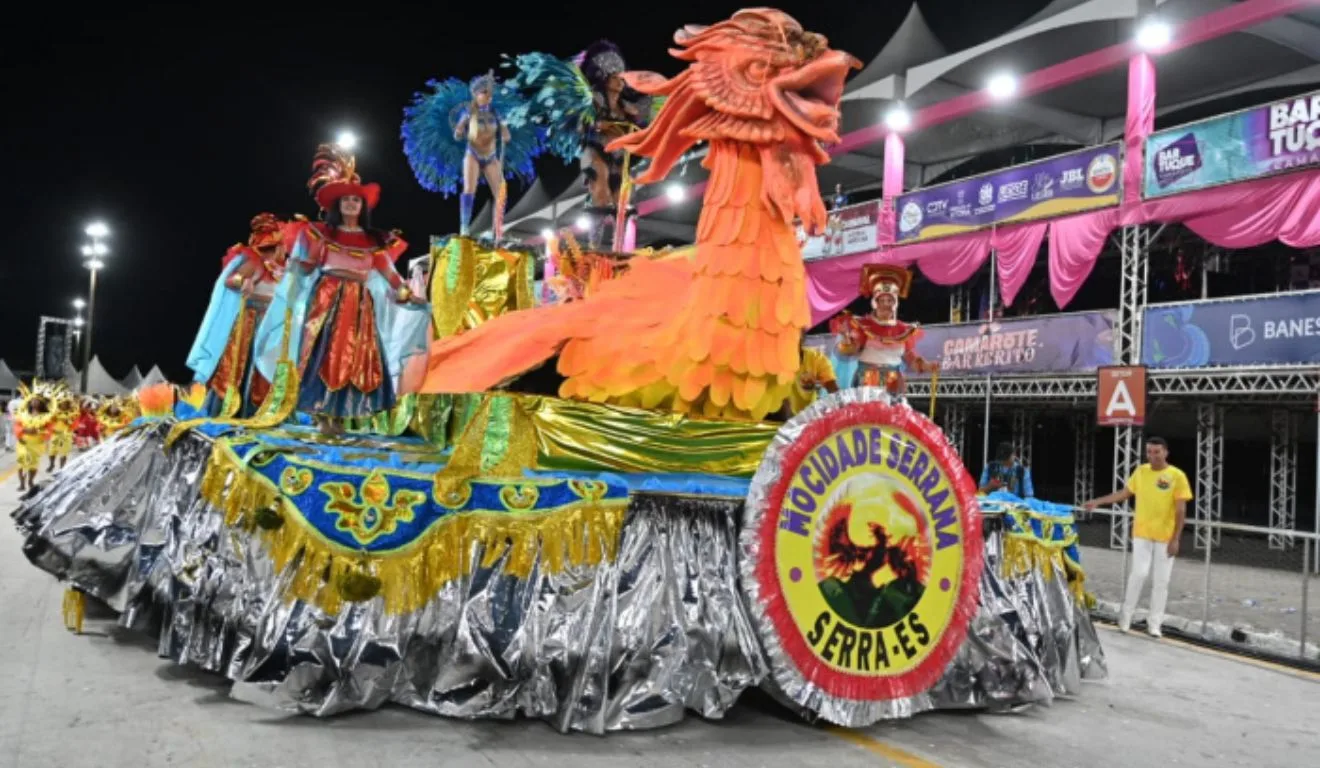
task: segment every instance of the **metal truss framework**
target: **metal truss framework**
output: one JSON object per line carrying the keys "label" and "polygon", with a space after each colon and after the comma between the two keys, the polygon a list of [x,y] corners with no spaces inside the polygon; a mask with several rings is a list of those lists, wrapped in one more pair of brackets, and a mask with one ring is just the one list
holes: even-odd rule
{"label": "metal truss framework", "polygon": [[1030,428],[1031,420],[1027,411],[1023,409],[1014,409],[1012,413],[1011,442],[1015,455],[1025,464],[1030,464],[1031,441],[1031,432]]}
{"label": "metal truss framework", "polygon": [[1074,451],[1074,504],[1080,506],[1087,500],[1095,496],[1095,429],[1093,416],[1089,413],[1073,414]]}
{"label": "metal truss framework", "polygon": [[1142,311],[1147,302],[1148,252],[1153,236],[1152,227],[1138,225],[1125,227],[1121,231],[1121,269],[1117,359],[1122,364],[1135,364],[1140,361],[1141,327]]}
{"label": "metal truss framework", "polygon": [[[1148,371],[1148,396],[1152,398],[1187,398],[1213,397],[1216,402],[1242,402],[1311,404],[1320,390],[1320,367],[1279,366],[1266,368],[1171,369]],[[1097,393],[1097,376],[1092,374],[1032,377],[1022,376],[1000,376],[991,378],[988,384],[992,400],[1010,400],[1043,404],[1093,404]],[[939,400],[985,400],[988,380],[983,375],[954,378],[939,378]],[[930,379],[908,379],[908,393],[913,400],[930,396]]]}
{"label": "metal truss framework", "polygon": [[967,409],[961,405],[954,404],[944,407],[943,412],[943,429],[950,444],[956,450],[960,456],[965,456]]}
{"label": "metal truss framework", "polygon": [[[37,378],[43,378],[48,372],[43,369],[45,359],[47,339],[47,326],[62,325],[73,332],[66,332],[63,341],[64,348],[61,352],[62,360],[66,367],[72,360],[73,344],[73,337],[78,331],[73,320],[43,315],[40,319],[36,348],[36,362],[35,369]],[[64,370],[57,372],[57,376],[63,376]]]}
{"label": "metal truss framework", "polygon": [[[1143,435],[1140,427],[1124,426],[1115,429],[1114,452],[1114,470],[1112,490],[1117,491],[1126,487],[1128,480],[1142,462]],[[1110,548],[1120,550],[1126,549],[1130,534],[1129,525],[1130,517],[1110,516]],[[1125,513],[1129,512],[1128,503],[1124,502],[1120,509]]]}
{"label": "metal truss framework", "polygon": [[[1195,501],[1196,520],[1217,523],[1222,521],[1223,443],[1224,409],[1216,404],[1199,404],[1197,410],[1197,459]],[[1221,529],[1198,525],[1195,529],[1195,548],[1201,549],[1209,545],[1217,546],[1221,539]]]}
{"label": "metal truss framework", "polygon": [[[1289,411],[1277,409],[1272,412],[1271,431],[1269,525],[1271,529],[1294,530],[1296,525],[1296,508],[1298,436],[1298,422]],[[1293,537],[1272,533],[1268,537],[1270,549],[1279,550],[1292,548],[1295,543]]]}

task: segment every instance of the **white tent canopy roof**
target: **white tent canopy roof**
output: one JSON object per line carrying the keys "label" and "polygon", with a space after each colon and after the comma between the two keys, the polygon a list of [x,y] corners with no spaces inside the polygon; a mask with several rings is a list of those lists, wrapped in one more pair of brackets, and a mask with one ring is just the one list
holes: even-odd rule
{"label": "white tent canopy roof", "polygon": [[4,360],[0,358],[0,390],[8,391],[17,389],[20,382],[13,372]]}
{"label": "white tent canopy roof", "polygon": [[123,395],[127,390],[107,372],[97,357],[94,356],[89,364],[89,370],[87,388],[88,394],[103,395]]}
{"label": "white tent canopy roof", "polygon": [[153,365],[149,372],[142,377],[138,386],[141,387],[162,383],[166,383],[168,380],[158,366]]}
{"label": "white tent canopy roof", "polygon": [[142,383],[142,375],[138,367],[134,365],[127,375],[119,382],[125,389],[132,390],[136,389]]}

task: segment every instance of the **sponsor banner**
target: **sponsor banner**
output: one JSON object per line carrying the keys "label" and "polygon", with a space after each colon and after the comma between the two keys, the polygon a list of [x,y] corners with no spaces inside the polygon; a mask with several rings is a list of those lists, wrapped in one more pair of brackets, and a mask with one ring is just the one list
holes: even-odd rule
{"label": "sponsor banner", "polygon": [[1098,369],[1097,404],[1097,426],[1143,426],[1145,422],[1146,404],[1146,368],[1142,366],[1111,366]]}
{"label": "sponsor banner", "polygon": [[1303,292],[1146,307],[1144,312],[1142,334],[1142,363],[1157,368],[1320,363],[1320,291]]}
{"label": "sponsor banner", "polygon": [[1110,310],[1008,319],[993,322],[927,326],[916,347],[917,353],[928,360],[938,360],[941,364],[941,375],[1053,373],[1090,371],[1113,362],[1114,332],[1118,312]]}
{"label": "sponsor banner", "polygon": [[1222,184],[1252,179],[1301,168],[1320,167],[1320,91],[1154,133],[1145,141],[1145,170],[1143,174],[1143,196],[1151,198]]}
{"label": "sponsor banner", "polygon": [[[765,647],[772,649],[775,679],[801,704],[819,711],[823,699],[856,705],[914,696],[937,682],[965,637],[969,618],[976,613],[983,544],[974,484],[939,428],[919,413],[877,389],[849,390],[822,398],[778,433],[754,478],[742,533],[743,575]],[[872,718],[859,710],[859,721],[840,724],[863,725]]]}
{"label": "sponsor banner", "polygon": [[997,224],[1065,215],[1117,205],[1120,198],[1121,163],[1119,144],[1108,144],[913,192],[897,198],[897,241],[903,243],[959,234]]}
{"label": "sponsor banner", "polygon": [[798,235],[804,260],[811,260],[873,251],[879,248],[879,226],[882,201],[877,200],[847,206],[829,211],[825,231],[821,236],[808,237],[802,227],[798,227]]}

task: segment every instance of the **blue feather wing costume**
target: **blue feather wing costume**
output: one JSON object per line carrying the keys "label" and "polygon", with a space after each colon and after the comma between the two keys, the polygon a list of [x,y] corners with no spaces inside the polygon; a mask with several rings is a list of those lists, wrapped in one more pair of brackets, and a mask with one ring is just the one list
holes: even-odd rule
{"label": "blue feather wing costume", "polygon": [[570,60],[563,60],[548,54],[536,52],[516,56],[503,65],[516,74],[504,82],[519,93],[527,109],[517,113],[518,118],[541,130],[546,149],[567,163],[577,162],[582,150],[584,138],[596,119],[593,101],[593,90],[579,68]]}
{"label": "blue feather wing costume", "polygon": [[[470,85],[453,77],[442,81],[433,80],[426,83],[431,92],[417,93],[412,104],[405,108],[401,132],[405,153],[417,179],[424,188],[448,197],[460,191],[467,146],[466,139],[455,139],[454,131],[471,101]],[[492,108],[509,129],[510,141],[500,144],[505,177],[529,184],[535,179],[534,159],[544,151],[544,130],[526,116],[531,110],[514,87],[503,83],[493,94]]]}
{"label": "blue feather wing costume", "polygon": [[[504,82],[519,93],[527,110],[519,112],[519,119],[529,121],[541,130],[546,150],[570,164],[578,161],[598,118],[593,87],[575,61],[560,59],[548,54],[534,52],[507,59],[503,66],[516,74]],[[637,96],[643,106],[644,126],[652,121],[665,101],[662,97]]]}

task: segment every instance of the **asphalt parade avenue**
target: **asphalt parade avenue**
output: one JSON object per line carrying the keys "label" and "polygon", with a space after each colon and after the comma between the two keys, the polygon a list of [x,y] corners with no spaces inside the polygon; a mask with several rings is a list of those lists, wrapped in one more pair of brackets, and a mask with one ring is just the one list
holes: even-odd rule
{"label": "asphalt parade avenue", "polygon": [[446,720],[395,707],[323,720],[285,716],[233,700],[223,678],[176,667],[157,658],[151,639],[119,631],[105,618],[89,618],[82,638],[65,631],[60,614],[63,587],[27,563],[9,517],[18,499],[12,452],[0,457],[0,647],[0,768],[152,766],[255,766],[334,765],[444,768],[448,766],[605,766],[847,768],[854,766],[985,768],[1008,766],[1314,766],[1320,751],[1320,675],[1286,670],[1184,645],[1101,629],[1111,677],[1105,682],[1086,685],[1081,697],[1009,715],[933,714],[853,732],[806,725],[757,696],[750,696],[721,723],[692,718],[668,730],[600,736],[560,735],[541,722],[490,723]]}

